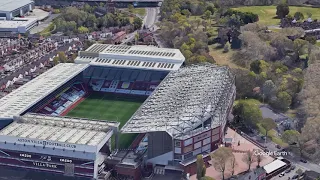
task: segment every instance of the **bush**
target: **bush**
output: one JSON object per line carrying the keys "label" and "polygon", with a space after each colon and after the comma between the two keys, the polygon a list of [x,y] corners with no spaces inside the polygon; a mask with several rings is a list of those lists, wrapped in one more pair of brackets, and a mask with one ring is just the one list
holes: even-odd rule
{"label": "bush", "polygon": [[224,46],[223,53],[225,53],[229,52],[229,43],[226,43]]}

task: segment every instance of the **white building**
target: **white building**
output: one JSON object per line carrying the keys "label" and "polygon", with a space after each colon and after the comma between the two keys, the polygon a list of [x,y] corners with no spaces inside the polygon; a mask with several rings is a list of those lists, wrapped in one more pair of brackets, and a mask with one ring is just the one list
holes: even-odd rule
{"label": "white building", "polygon": [[15,17],[19,17],[23,16],[28,12],[32,11],[34,8],[35,3],[31,0],[1,0],[0,3],[0,18],[8,20],[12,20]]}
{"label": "white building", "polygon": [[10,21],[4,20],[5,21],[0,21],[0,32],[6,32],[21,33],[25,33],[37,25],[38,20],[35,18],[15,18],[12,20],[8,20]]}

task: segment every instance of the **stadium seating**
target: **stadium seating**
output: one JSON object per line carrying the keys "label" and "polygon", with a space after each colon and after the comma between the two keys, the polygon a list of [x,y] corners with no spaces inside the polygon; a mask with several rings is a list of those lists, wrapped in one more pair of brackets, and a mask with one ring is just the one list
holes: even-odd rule
{"label": "stadium seating", "polygon": [[81,98],[85,96],[86,92],[86,91],[83,85],[81,84],[75,84],[70,88],[63,92],[51,101],[38,111],[38,113],[55,115],[57,116],[61,114],[62,113],[74,103],[78,101]]}
{"label": "stadium seating", "polygon": [[[129,69],[111,68],[93,67],[89,67],[84,73],[84,78],[89,79],[89,85],[93,91],[111,92],[127,94],[146,95],[150,95],[153,91],[159,84],[163,78],[167,75],[167,72],[154,71],[150,70],[135,70]],[[83,80],[86,82],[88,80]]]}

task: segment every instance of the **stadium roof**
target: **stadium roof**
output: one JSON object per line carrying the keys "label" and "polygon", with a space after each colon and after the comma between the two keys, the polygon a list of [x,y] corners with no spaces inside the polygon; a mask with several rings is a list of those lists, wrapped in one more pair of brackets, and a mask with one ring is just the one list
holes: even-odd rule
{"label": "stadium roof", "polygon": [[205,121],[211,117],[212,118],[211,125],[217,127],[221,123],[219,118],[227,115],[225,114],[227,108],[224,102],[230,102],[231,96],[229,97],[230,94],[234,88],[234,76],[232,75],[227,67],[218,66],[210,64],[203,64],[201,65],[195,65],[179,69],[179,70],[170,72],[167,76],[153,93],[123,127],[121,131],[125,133],[139,133],[161,131],[165,131],[175,138],[183,136],[191,132]]}
{"label": "stadium roof", "polygon": [[265,170],[267,174],[271,173],[276,170],[286,165],[286,163],[282,161],[277,159],[278,160],[275,160],[272,162],[262,167],[265,169]]}
{"label": "stadium roof", "polygon": [[21,7],[25,6],[29,4],[34,3],[32,0],[1,0],[0,3],[0,11],[5,11],[7,12],[12,11]]}
{"label": "stadium roof", "polygon": [[15,121],[0,131],[0,135],[5,136],[11,136],[19,138],[26,138],[42,140],[61,142],[63,143],[78,144],[93,146],[97,146],[114,128],[118,128],[120,124],[119,122],[110,122],[94,120],[83,119],[67,117],[48,116],[37,114],[27,114],[21,117],[15,117]]}
{"label": "stadium roof", "polygon": [[184,56],[182,54],[179,49],[160,48],[152,46],[144,46],[140,45],[132,46],[122,45],[100,44],[94,44],[85,51],[80,51],[78,56],[75,61],[77,63],[81,63],[93,65],[104,66],[126,67],[128,68],[151,69],[165,70],[170,71],[179,69],[182,64],[185,60]]}
{"label": "stadium roof", "polygon": [[24,85],[15,90],[9,94],[0,99],[0,118],[11,118],[15,116],[21,115],[23,113],[32,106],[64,84],[84,70],[88,65],[77,64],[69,63],[61,63],[50,69]]}

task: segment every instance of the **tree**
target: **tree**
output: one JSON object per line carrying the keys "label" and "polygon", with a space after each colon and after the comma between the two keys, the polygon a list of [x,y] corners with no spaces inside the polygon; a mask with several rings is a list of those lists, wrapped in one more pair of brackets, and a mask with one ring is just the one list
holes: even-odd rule
{"label": "tree", "polygon": [[299,56],[305,54],[306,52],[308,41],[306,41],[301,39],[298,39],[294,40],[294,50],[297,56]]}
{"label": "tree", "polygon": [[222,178],[222,180],[224,180],[224,174],[227,167],[229,163],[231,157],[233,157],[232,150],[231,148],[223,147],[219,147],[219,149],[218,149],[211,154],[211,160],[214,167],[217,171],[221,172]]}
{"label": "tree", "polygon": [[297,12],[294,14],[294,18],[297,20],[301,20],[305,18],[304,17],[303,13],[299,12]]}
{"label": "tree", "polygon": [[287,17],[285,16],[289,14],[289,6],[287,4],[283,3],[282,3],[278,5],[277,8],[276,14],[278,18],[282,18],[280,19]]}
{"label": "tree", "polygon": [[58,52],[58,54],[59,62],[64,63],[68,62],[67,61],[67,58],[64,52],[62,51]]}
{"label": "tree", "polygon": [[276,91],[276,87],[272,80],[267,80],[263,85],[262,92],[264,96],[264,97],[269,98],[270,98],[275,95]]}
{"label": "tree", "polygon": [[291,146],[297,148],[301,157],[303,154],[304,145],[304,141],[301,135],[298,131],[294,130],[286,130],[282,135],[282,140],[289,144]]}
{"label": "tree", "polygon": [[274,103],[277,103],[276,107],[277,107],[281,110],[285,111],[289,109],[292,102],[292,97],[285,91],[281,91],[283,92],[279,92],[277,96],[277,101]]}
{"label": "tree", "polygon": [[208,11],[205,11],[204,15],[203,15],[205,20],[209,20],[210,19],[212,14],[211,11],[207,10]]}
{"label": "tree", "polygon": [[185,9],[180,12],[187,17],[188,18],[189,18],[191,14],[189,10],[187,9]]}
{"label": "tree", "polygon": [[235,121],[238,122],[244,123],[246,125],[250,127],[255,127],[262,118],[262,113],[260,109],[259,108],[258,104],[254,104],[249,101],[251,100],[241,100],[234,106],[233,113],[234,117],[235,115]]}
{"label": "tree", "polygon": [[133,13],[134,7],[132,4],[129,4],[128,7],[129,12],[132,13]]}
{"label": "tree", "polygon": [[268,131],[269,131],[277,127],[277,125],[274,121],[273,119],[269,118],[264,118],[261,122],[261,126],[264,128],[266,132],[265,137],[267,137],[268,133],[267,135]]}
{"label": "tree", "polygon": [[201,180],[201,178],[205,177],[206,172],[206,168],[204,163],[202,155],[197,155],[197,162],[196,160],[197,168],[197,179],[200,180]]}
{"label": "tree", "polygon": [[255,159],[253,151],[247,151],[243,156],[242,161],[243,159],[243,163],[244,161],[248,166],[248,171],[250,171],[252,163],[256,160]]}
{"label": "tree", "polygon": [[206,9],[207,10],[211,12],[211,14],[214,14],[214,7],[210,5],[208,5]]}
{"label": "tree", "polygon": [[257,162],[257,167],[260,167],[260,164],[264,157],[263,157],[261,153],[263,151],[261,150],[257,150],[259,151],[255,151],[255,158]]}
{"label": "tree", "polygon": [[59,62],[59,56],[58,58],[57,56],[53,58],[54,65],[57,65]]}
{"label": "tree", "polygon": [[135,31],[136,29],[140,29],[141,28],[143,23],[141,19],[137,17],[135,17],[133,23]]}
{"label": "tree", "polygon": [[317,38],[314,36],[307,36],[306,35],[305,40],[314,45],[317,43]]}
{"label": "tree", "polygon": [[86,27],[82,26],[78,28],[78,32],[81,34],[88,33],[89,31],[90,30]]}
{"label": "tree", "polygon": [[236,160],[234,155],[232,155],[232,157],[230,159],[230,166],[231,174],[233,177],[235,169],[235,168],[237,165]]}

